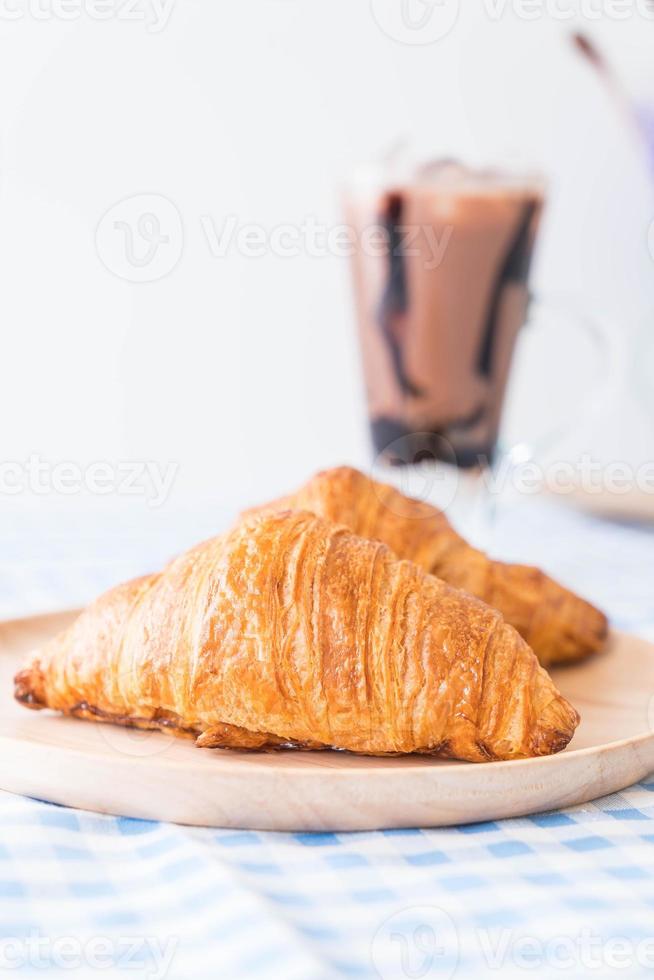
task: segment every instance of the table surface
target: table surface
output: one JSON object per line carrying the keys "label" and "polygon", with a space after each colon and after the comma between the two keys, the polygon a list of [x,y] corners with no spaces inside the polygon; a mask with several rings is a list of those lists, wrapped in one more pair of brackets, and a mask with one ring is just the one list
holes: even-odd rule
{"label": "table surface", "polygon": [[[102,816],[4,794],[0,798],[0,965],[34,977],[45,969],[71,977],[126,975],[154,978],[277,978],[305,980],[343,976],[392,978],[553,976],[644,977],[654,971],[654,779],[589,805],[528,818],[447,829],[347,834],[280,834],[197,829]],[[654,639],[654,531],[634,525],[607,523],[558,505],[532,501],[500,510],[493,538],[495,552],[502,557],[535,561],[606,608],[615,626]],[[24,527],[9,539],[0,563],[0,611],[4,618],[78,604],[119,579],[145,570],[158,554],[133,535],[133,549],[115,549],[116,535],[87,535],[88,553],[71,554],[64,532],[46,540],[37,522],[32,528],[40,543],[28,554]]]}

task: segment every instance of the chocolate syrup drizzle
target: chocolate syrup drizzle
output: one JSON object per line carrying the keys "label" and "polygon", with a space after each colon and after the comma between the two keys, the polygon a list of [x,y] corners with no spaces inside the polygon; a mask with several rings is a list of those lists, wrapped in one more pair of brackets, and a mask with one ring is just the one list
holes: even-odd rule
{"label": "chocolate syrup drizzle", "polygon": [[[402,222],[404,208],[401,193],[391,193],[387,197],[379,219],[388,237],[388,275],[377,313],[377,320],[390,356],[396,381],[403,395],[418,397],[426,393],[408,377],[403,359],[403,333],[406,328],[403,321],[408,311],[409,303]],[[371,432],[375,450],[386,453],[393,447],[389,457],[391,464],[399,465],[418,462],[423,458],[444,460],[462,467],[471,467],[492,459],[495,446],[459,447],[453,451],[450,440],[454,426],[461,433],[481,423],[487,409],[484,405],[475,409],[470,416],[449,424],[445,429],[440,425],[427,426],[428,432],[414,433],[399,419],[380,417],[371,419]],[[493,287],[476,365],[477,372],[486,379],[491,377],[503,292],[510,283],[526,283],[531,260],[532,226],[538,206],[536,200],[527,202],[516,231],[510,242]]]}
{"label": "chocolate syrup drizzle", "polygon": [[408,310],[408,294],[404,250],[404,234],[402,228],[403,202],[400,193],[389,194],[380,221],[388,236],[388,277],[378,310],[378,320],[383,337],[388,347],[396,379],[403,394],[418,397],[424,393],[408,376],[403,363],[402,334],[402,317]]}
{"label": "chocolate syrup drizzle", "polygon": [[526,203],[518,228],[509,245],[504,262],[500,268],[489,304],[486,324],[482,338],[477,365],[478,373],[485,377],[490,377],[492,370],[492,362],[496,335],[499,322],[499,308],[505,288],[511,283],[523,284],[527,280],[531,258],[531,230],[536,210],[536,202],[531,201]]}

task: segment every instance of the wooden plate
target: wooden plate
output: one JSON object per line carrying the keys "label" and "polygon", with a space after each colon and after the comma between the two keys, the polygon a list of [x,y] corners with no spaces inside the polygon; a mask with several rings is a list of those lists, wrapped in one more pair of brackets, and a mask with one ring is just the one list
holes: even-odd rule
{"label": "wooden plate", "polygon": [[652,524],[654,520],[654,494],[645,492],[634,488],[624,493],[612,493],[604,489],[597,493],[590,493],[579,486],[575,488],[571,494],[567,494],[561,499],[580,509],[610,520]]}
{"label": "wooden plate", "polygon": [[200,825],[281,830],[345,830],[444,825],[512,817],[581,803],[624,788],[654,770],[654,645],[620,633],[614,633],[607,653],[575,668],[558,671],[555,678],[560,689],[577,707],[583,719],[570,747],[559,755],[531,760],[476,765],[419,758],[371,759],[335,752],[284,752],[261,754],[197,749],[190,741],[26,710],[13,701],[12,677],[24,654],[70,622],[73,612],[0,623],[0,787],[10,791],[81,808],[122,815]]}

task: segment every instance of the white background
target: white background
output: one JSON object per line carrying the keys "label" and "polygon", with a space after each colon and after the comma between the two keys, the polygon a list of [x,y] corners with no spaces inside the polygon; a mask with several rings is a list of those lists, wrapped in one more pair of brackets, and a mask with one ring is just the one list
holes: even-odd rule
{"label": "white background", "polygon": [[[608,325],[616,344],[610,406],[582,437],[583,447],[609,459],[646,457],[654,409],[637,393],[636,364],[647,381],[654,361],[646,349],[654,305],[654,266],[646,242],[654,210],[654,171],[618,106],[572,49],[568,35],[576,25],[602,45],[631,96],[654,100],[654,22],[628,3],[626,19],[554,16],[520,17],[511,4],[496,18],[481,4],[466,4],[449,35],[431,44],[404,44],[383,31],[368,0],[174,0],[163,30],[151,30],[154,13],[147,1],[129,21],[125,11],[100,22],[70,0],[71,20],[30,10],[27,0],[3,0],[0,22],[0,311],[3,342],[0,375],[3,460],[24,460],[31,452],[53,461],[146,459],[179,464],[173,494],[155,515],[138,496],[127,499],[24,494],[0,500],[4,522],[18,551],[26,521],[46,535],[87,534],[90,523],[117,521],[123,536],[156,535],[163,551],[213,527],[212,509],[223,514],[289,488],[322,465],[369,460],[347,261],[337,256],[212,255],[201,221],[209,216],[218,230],[228,216],[267,228],[312,218],[329,226],[340,222],[339,185],[358,163],[375,158],[401,136],[426,152],[492,160],[507,156],[535,164],[550,177],[551,195],[535,273],[540,290],[565,294]],[[133,284],[107,270],[96,250],[97,223],[116,202],[140,194],[161,194],[176,206],[183,224],[183,253],[171,273],[155,282]],[[559,399],[558,371],[584,350],[559,331],[527,382]],[[379,21],[388,16],[388,3],[375,3]]]}

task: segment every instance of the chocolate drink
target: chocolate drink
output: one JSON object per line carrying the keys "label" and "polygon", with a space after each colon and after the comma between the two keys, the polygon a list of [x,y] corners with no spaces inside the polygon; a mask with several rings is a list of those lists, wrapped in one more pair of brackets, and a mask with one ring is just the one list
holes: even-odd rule
{"label": "chocolate drink", "polygon": [[389,462],[416,462],[425,457],[444,458],[461,466],[481,465],[491,459],[497,439],[500,417],[516,336],[525,319],[528,297],[528,271],[543,200],[542,187],[535,181],[521,181],[492,172],[472,172],[449,162],[426,167],[412,179],[377,193],[350,194],[347,204],[348,220],[355,231],[354,278],[372,436],[376,452],[387,454]]}

